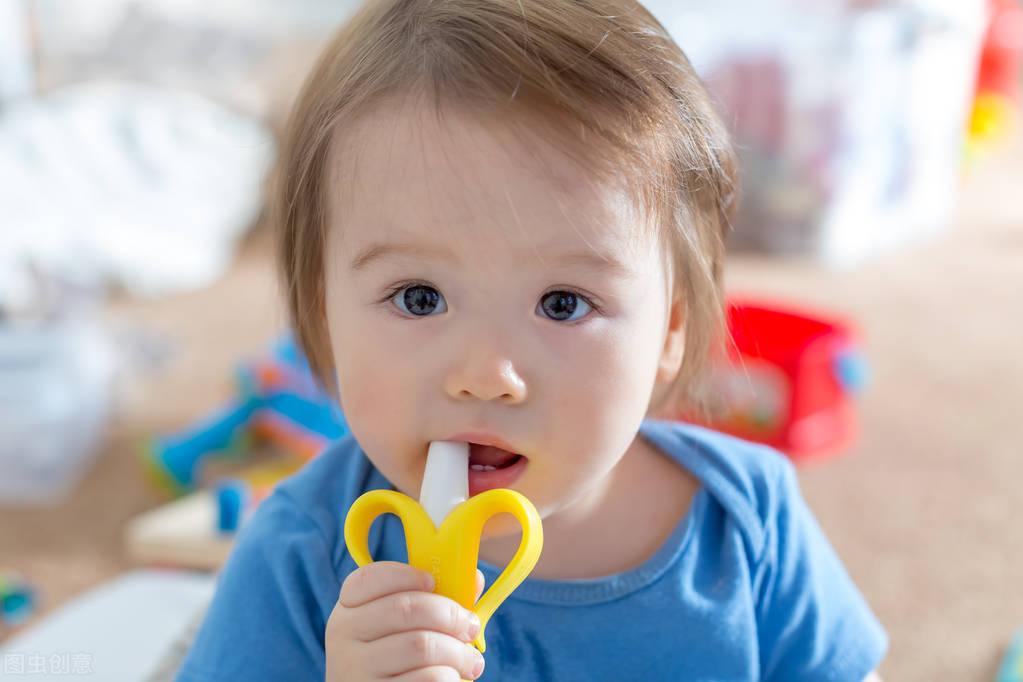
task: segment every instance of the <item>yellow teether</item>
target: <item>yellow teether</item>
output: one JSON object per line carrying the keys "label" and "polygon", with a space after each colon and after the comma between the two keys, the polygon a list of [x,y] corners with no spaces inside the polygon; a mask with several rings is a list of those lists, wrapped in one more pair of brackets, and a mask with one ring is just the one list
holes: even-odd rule
{"label": "yellow teether", "polygon": [[[404,528],[410,566],[433,573],[436,580],[435,592],[450,598],[478,615],[481,625],[480,633],[473,643],[481,652],[485,651],[484,630],[489,619],[499,606],[526,577],[535,565],[542,547],[542,524],[536,508],[520,493],[507,489],[490,490],[460,502],[457,493],[467,476],[467,453],[459,475],[455,466],[451,477],[464,477],[452,487],[443,482],[428,486],[429,475],[425,477],[421,504],[396,491],[378,490],[365,493],[354,502],[346,519],[344,533],[348,551],[360,567],[373,561],[368,549],[368,537],[371,524],[381,514],[392,513],[398,516]],[[522,540],[512,560],[478,602],[474,603],[480,537],[486,521],[494,515],[505,512],[512,514],[522,527]],[[447,504],[455,506],[437,527],[427,512],[427,504],[438,516]],[[446,443],[433,443],[431,447],[431,457],[435,445],[453,445]]]}

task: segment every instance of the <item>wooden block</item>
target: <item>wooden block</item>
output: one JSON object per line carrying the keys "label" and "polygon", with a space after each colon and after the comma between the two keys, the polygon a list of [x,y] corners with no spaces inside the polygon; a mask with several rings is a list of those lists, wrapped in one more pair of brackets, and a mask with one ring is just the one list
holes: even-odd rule
{"label": "wooden block", "polygon": [[219,569],[226,560],[233,546],[234,534],[222,534],[217,531],[217,505],[212,491],[202,490],[160,507],[144,513],[128,522],[125,531],[125,547],[130,557],[139,563],[178,566],[211,570]]}

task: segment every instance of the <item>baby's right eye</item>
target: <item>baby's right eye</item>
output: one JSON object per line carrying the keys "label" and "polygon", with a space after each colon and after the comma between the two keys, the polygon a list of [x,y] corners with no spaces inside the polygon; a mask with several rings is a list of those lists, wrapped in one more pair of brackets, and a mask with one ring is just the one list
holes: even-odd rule
{"label": "baby's right eye", "polygon": [[446,306],[443,297],[437,290],[430,286],[422,284],[413,284],[403,286],[395,292],[391,299],[398,308],[408,314],[415,316],[428,316],[437,312],[446,312]]}

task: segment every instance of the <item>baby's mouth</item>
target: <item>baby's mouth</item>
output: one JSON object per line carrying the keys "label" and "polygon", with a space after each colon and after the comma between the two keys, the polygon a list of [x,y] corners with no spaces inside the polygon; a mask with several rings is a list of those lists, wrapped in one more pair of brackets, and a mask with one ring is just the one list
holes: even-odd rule
{"label": "baby's mouth", "polygon": [[507,451],[497,447],[470,443],[470,454],[468,472],[469,493],[470,497],[491,489],[511,487],[523,474],[528,464],[528,458],[520,454]]}
{"label": "baby's mouth", "polygon": [[493,446],[470,443],[470,451],[469,466],[470,470],[487,472],[507,468],[515,464],[522,456],[518,454]]}

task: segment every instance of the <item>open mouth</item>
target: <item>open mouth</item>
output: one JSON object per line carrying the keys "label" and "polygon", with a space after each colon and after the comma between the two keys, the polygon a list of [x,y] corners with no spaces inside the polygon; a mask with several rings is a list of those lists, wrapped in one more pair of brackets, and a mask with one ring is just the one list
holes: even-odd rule
{"label": "open mouth", "polygon": [[472,496],[491,489],[510,487],[524,471],[528,462],[528,457],[493,446],[470,443],[469,474],[469,494]]}
{"label": "open mouth", "polygon": [[495,446],[483,445],[470,443],[469,469],[476,471],[492,471],[509,467],[523,456],[504,450]]}

